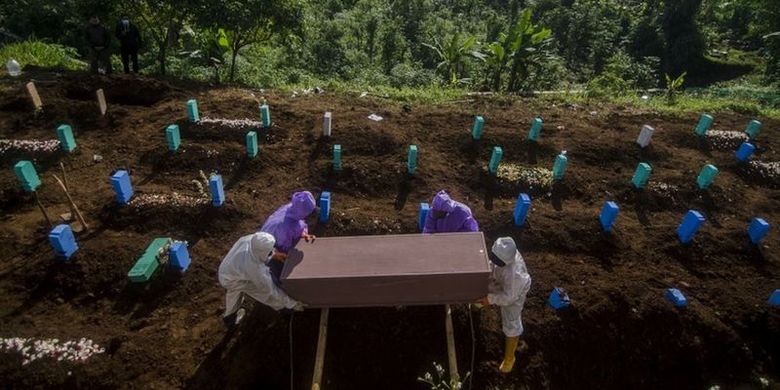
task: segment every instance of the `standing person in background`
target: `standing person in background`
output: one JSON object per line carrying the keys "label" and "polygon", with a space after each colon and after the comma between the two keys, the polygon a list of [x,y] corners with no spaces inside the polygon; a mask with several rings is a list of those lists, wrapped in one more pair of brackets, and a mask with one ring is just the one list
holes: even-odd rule
{"label": "standing person in background", "polygon": [[110,46],[110,34],[107,29],[100,24],[100,19],[96,16],[91,16],[89,23],[85,30],[85,38],[89,49],[90,71],[96,75],[98,72],[99,65],[103,65],[106,74],[112,74]]}
{"label": "standing person in background", "polygon": [[139,31],[134,24],[130,23],[129,18],[125,14],[117,25],[115,30],[115,34],[120,43],[121,57],[125,73],[130,73],[130,68],[129,64],[132,60],[132,69],[134,73],[138,73],[139,69],[138,60],[138,52],[142,44],[142,39]]}

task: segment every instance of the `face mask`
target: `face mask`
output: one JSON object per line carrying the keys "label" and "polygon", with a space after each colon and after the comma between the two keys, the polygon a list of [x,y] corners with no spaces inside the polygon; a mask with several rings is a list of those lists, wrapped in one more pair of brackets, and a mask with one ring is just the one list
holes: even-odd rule
{"label": "face mask", "polygon": [[490,253],[489,258],[492,263],[500,267],[502,267],[506,266],[506,263],[493,253]]}

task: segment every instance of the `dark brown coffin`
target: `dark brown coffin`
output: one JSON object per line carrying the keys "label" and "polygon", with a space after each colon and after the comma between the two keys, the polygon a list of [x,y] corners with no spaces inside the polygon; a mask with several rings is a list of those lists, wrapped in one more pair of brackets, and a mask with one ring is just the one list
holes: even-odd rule
{"label": "dark brown coffin", "polygon": [[472,302],[486,295],[490,271],[483,233],[472,233],[453,233],[426,235],[422,234],[318,238],[314,244],[301,243],[289,253],[282,275],[282,287],[292,297],[312,307],[341,307],[417,305]]}

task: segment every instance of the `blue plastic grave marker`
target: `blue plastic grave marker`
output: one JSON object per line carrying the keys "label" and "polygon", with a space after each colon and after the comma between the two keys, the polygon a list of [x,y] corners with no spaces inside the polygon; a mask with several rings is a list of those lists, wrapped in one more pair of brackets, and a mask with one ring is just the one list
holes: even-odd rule
{"label": "blue plastic grave marker", "polygon": [[473,124],[472,131],[472,136],[474,140],[479,140],[481,137],[484,124],[484,120],[482,116],[476,116]]}
{"label": "blue plastic grave marker", "polygon": [[780,307],[780,289],[776,289],[770,296],[769,301],[768,299],[768,304],[775,307]]}
{"label": "blue plastic grave marker", "polygon": [[194,123],[199,122],[200,119],[197,101],[195,99],[191,99],[187,101],[187,109],[188,117],[189,121]]}
{"label": "blue plastic grave marker", "polygon": [[74,236],[72,230],[68,224],[60,224],[53,228],[49,234],[48,238],[57,256],[64,260],[69,260],[73,254],[77,251],[78,247]]}
{"label": "blue plastic grave marker", "polygon": [[687,306],[687,299],[679,289],[671,288],[666,290],[666,298],[671,302],[677,307],[683,307]]}
{"label": "blue plastic grave marker", "polygon": [[706,164],[702,169],[697,179],[697,184],[699,188],[703,190],[709,188],[712,183],[713,183],[719,172],[719,171],[715,166],[711,164]]}
{"label": "blue plastic grave marker", "polygon": [[166,137],[168,149],[169,151],[173,152],[177,151],[180,145],[181,141],[180,135],[179,126],[175,124],[171,124],[166,129]]}
{"label": "blue plastic grave marker", "polygon": [[41,184],[39,177],[33,165],[30,161],[22,160],[15,164],[14,169],[15,174],[20,183],[25,191],[32,192],[36,190]]}
{"label": "blue plastic grave marker", "polygon": [[334,171],[341,171],[342,167],[341,156],[341,145],[337,144],[333,146],[333,160],[332,162]]}
{"label": "blue plastic grave marker", "polygon": [[563,288],[555,287],[552,291],[548,299],[548,305],[554,309],[557,310],[568,307],[571,304],[569,296]]}
{"label": "blue plastic grave marker", "polygon": [[331,192],[322,192],[319,202],[320,211],[319,216],[319,223],[326,223],[329,221],[331,200]]}
{"label": "blue plastic grave marker", "polygon": [[58,138],[64,151],[69,153],[75,150],[77,146],[76,140],[75,140],[71,126],[64,124],[57,127],[57,132]]}
{"label": "blue plastic grave marker", "polygon": [[501,147],[495,146],[493,150],[489,164],[488,169],[491,174],[496,174],[499,165],[501,161],[503,155],[503,151]]}
{"label": "blue plastic grave marker", "polygon": [[751,140],[757,138],[760,132],[762,124],[760,121],[756,120],[752,120],[748,123],[747,127],[745,131],[748,135]]}
{"label": "blue plastic grave marker", "polygon": [[221,175],[214,174],[210,176],[209,183],[209,188],[211,193],[213,206],[218,207],[222,206],[224,204],[225,198],[223,183]]}
{"label": "blue plastic grave marker", "polygon": [[531,199],[529,195],[522,192],[518,197],[516,205],[513,214],[514,225],[518,227],[523,226],[526,220],[529,211],[531,206]]}
{"label": "blue plastic grave marker", "polygon": [[648,181],[650,175],[652,171],[652,167],[646,163],[639,163],[632,179],[632,183],[635,188],[640,189],[644,188]]}
{"label": "blue plastic grave marker", "polygon": [[538,138],[542,129],[543,123],[543,122],[542,118],[538,117],[532,120],[531,125],[530,131],[529,131],[527,139],[532,141],[536,141]]}
{"label": "blue plastic grave marker", "polygon": [[410,174],[414,174],[416,170],[417,164],[417,155],[418,149],[416,145],[410,145],[408,150],[407,167],[407,172]]}
{"label": "blue plastic grave marker", "polygon": [[770,229],[770,225],[764,219],[756,217],[752,220],[748,228],[748,234],[752,243],[755,244],[759,244],[765,237],[768,233]]}
{"label": "blue plastic grave marker", "polygon": [[428,203],[420,203],[418,215],[418,228],[422,231],[425,225],[425,221],[430,208]]}
{"label": "blue plastic grave marker", "polygon": [[111,177],[111,183],[116,195],[117,202],[124,205],[128,204],[129,200],[130,200],[134,193],[128,172],[125,170],[117,170]]}
{"label": "blue plastic grave marker", "polygon": [[190,255],[189,255],[186,242],[179,241],[175,241],[170,247],[168,252],[169,258],[169,266],[174,269],[178,270],[182,273],[186,271],[189,266],[191,262]]}
{"label": "blue plastic grave marker", "polygon": [[599,219],[602,229],[606,232],[610,232],[613,224],[619,212],[619,207],[615,202],[611,201],[607,201],[604,205],[600,214]]}
{"label": "blue plastic grave marker", "polygon": [[249,158],[253,158],[257,156],[259,151],[258,144],[258,137],[256,131],[249,131],[246,135],[246,143],[247,155]]}
{"label": "blue plastic grave marker", "polygon": [[262,125],[263,128],[267,128],[271,127],[271,116],[269,107],[266,103],[260,106],[261,119]]}
{"label": "blue plastic grave marker", "polygon": [[681,242],[685,244],[691,241],[694,236],[701,226],[705,221],[705,219],[702,214],[695,210],[689,210],[684,217],[682,222],[679,226],[677,230],[677,235]]}
{"label": "blue plastic grave marker", "polygon": [[566,169],[568,160],[564,152],[556,157],[553,169],[553,178],[557,181],[563,179]]}
{"label": "blue plastic grave marker", "polygon": [[754,152],[756,148],[753,144],[744,141],[738,149],[736,153],[736,157],[738,161],[742,162],[746,162]]}
{"label": "blue plastic grave marker", "polygon": [[708,114],[702,114],[698,123],[695,129],[695,134],[699,136],[704,136],[711,126],[714,120],[712,116]]}

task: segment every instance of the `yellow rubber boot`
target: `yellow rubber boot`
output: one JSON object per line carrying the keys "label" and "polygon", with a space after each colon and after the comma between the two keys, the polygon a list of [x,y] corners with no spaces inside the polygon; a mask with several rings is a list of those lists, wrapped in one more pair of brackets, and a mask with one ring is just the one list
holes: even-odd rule
{"label": "yellow rubber boot", "polygon": [[515,352],[517,348],[519,340],[519,337],[506,337],[505,342],[505,352],[504,359],[500,365],[499,370],[503,373],[508,373],[512,371],[515,361]]}

